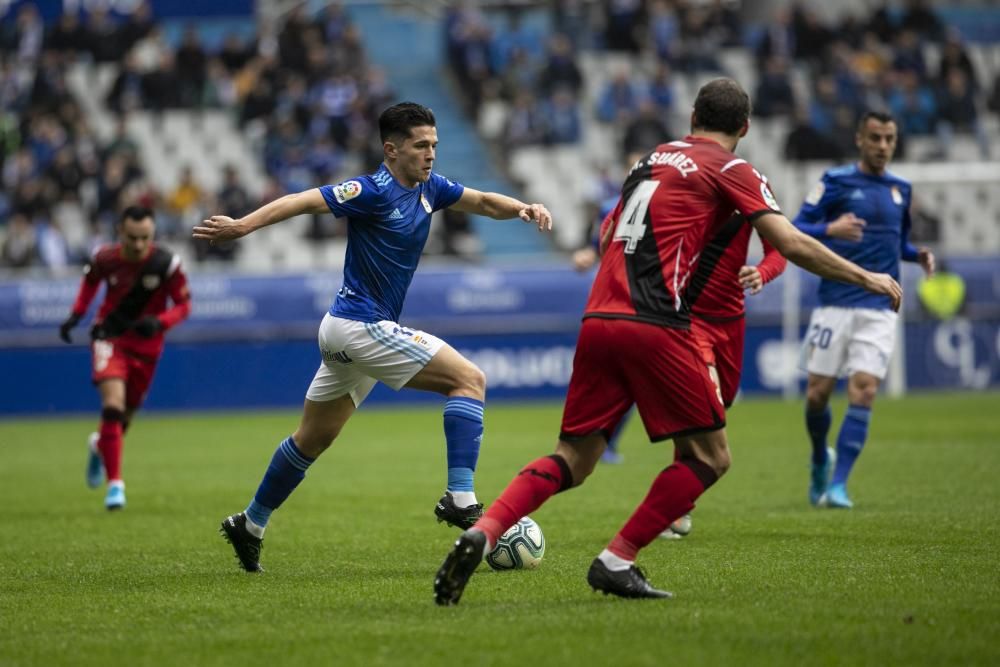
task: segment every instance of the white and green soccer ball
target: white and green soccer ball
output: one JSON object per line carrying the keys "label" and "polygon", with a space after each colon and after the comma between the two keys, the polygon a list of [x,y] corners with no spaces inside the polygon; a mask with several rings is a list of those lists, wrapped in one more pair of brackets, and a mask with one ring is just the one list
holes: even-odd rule
{"label": "white and green soccer ball", "polygon": [[523,517],[500,537],[495,548],[485,556],[485,560],[493,570],[533,569],[537,567],[542,559],[545,551],[545,538],[538,524],[529,517]]}

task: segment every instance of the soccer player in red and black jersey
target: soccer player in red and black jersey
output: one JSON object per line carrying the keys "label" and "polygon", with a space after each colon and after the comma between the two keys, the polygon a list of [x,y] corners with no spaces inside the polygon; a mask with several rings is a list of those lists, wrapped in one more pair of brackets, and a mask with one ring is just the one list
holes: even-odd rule
{"label": "soccer player in red and black jersey", "polygon": [[162,352],[165,332],[185,319],[190,312],[190,295],[179,257],[154,243],[155,224],[150,209],[129,206],[123,213],[118,226],[119,242],[103,246],[97,250],[84,268],[84,276],[70,316],[60,327],[60,338],[71,343],[71,331],[85,314],[103,281],[108,287],[91,331],[92,379],[101,397],[102,411],[99,432],[90,436],[87,482],[92,489],[98,487],[106,476],[108,487],[104,506],[111,511],[125,506],[124,484],[121,473],[123,435],[135,412],[143,402]]}
{"label": "soccer player in red and black jersey", "polygon": [[634,563],[638,551],[655,539],[670,523],[693,508],[695,500],[728,469],[730,462],[722,401],[692,335],[690,313],[684,297],[701,256],[710,240],[717,237],[735,210],[785,257],[812,272],[889,296],[897,308],[902,292],[890,275],[870,273],[830,252],[820,243],[798,231],[780,211],[764,177],[732,152],[749,127],[750,99],[736,81],[720,78],[701,87],[692,112],[692,133],[680,141],[663,144],[632,167],[611,225],[602,241],[606,249],[585,310],[556,453],[528,463],[478,522],[461,535],[437,573],[434,586],[437,604],[456,604],[477,565],[506,529],[557,493],[578,486],[594,469],[610,433],[629,406],[635,402],[651,441],[672,439],[680,456],[656,476],[646,497],[611,542],[594,560],[586,577],[591,588],[627,598],[665,598],[673,595],[653,587]]}

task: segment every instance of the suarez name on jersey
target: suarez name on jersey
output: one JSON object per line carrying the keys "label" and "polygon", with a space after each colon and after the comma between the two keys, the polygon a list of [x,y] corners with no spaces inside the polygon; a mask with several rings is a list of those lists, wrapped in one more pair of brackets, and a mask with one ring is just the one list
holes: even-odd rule
{"label": "suarez name on jersey", "polygon": [[719,236],[724,226],[737,212],[747,224],[763,213],[781,212],[765,178],[745,160],[738,158],[711,139],[689,136],[682,140],[661,145],[634,165],[626,178],[618,205],[609,218],[610,227],[601,238],[611,237],[590,293],[584,316],[634,320],[680,328],[690,327],[690,311],[684,295],[703,250],[710,240]]}

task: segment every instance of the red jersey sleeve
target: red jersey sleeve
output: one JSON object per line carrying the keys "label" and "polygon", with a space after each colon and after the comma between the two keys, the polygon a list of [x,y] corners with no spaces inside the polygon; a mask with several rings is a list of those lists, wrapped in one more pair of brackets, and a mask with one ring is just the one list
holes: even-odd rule
{"label": "red jersey sleeve", "polygon": [[166,288],[174,305],[159,315],[159,319],[165,330],[168,330],[181,322],[189,316],[191,310],[189,289],[185,274],[180,266],[179,261],[175,258],[177,265],[167,280]]}
{"label": "red jersey sleeve", "polygon": [[768,184],[767,178],[761,174],[747,162],[740,158],[734,158],[720,169],[718,177],[718,185],[724,197],[730,201],[734,207],[750,221],[762,214],[772,212],[781,213],[780,208]]}
{"label": "red jersey sleeve", "polygon": [[770,244],[765,239],[761,238],[764,255],[761,261],[756,267],[761,277],[763,284],[767,284],[775,278],[783,273],[787,265],[787,260]]}
{"label": "red jersey sleeve", "polygon": [[78,293],[71,312],[76,315],[82,317],[86,312],[97,293],[104,275],[103,266],[100,260],[100,248],[93,253],[83,269],[83,276]]}

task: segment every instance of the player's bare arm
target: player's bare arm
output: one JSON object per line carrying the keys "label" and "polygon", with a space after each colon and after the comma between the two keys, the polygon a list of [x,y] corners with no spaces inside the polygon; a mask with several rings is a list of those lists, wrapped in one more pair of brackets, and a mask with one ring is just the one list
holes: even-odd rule
{"label": "player's bare arm", "polygon": [[902,296],[902,290],[898,283],[888,274],[877,274],[869,272],[842,258],[828,249],[821,243],[796,229],[786,217],[776,213],[765,213],[752,221],[756,230],[784,256],[789,260],[807,270],[828,279],[857,285],[871,292],[888,296],[894,310],[898,310]]}
{"label": "player's bare arm", "polygon": [[212,241],[228,241],[243,237],[263,227],[305,214],[320,214],[330,211],[319,189],[315,188],[302,192],[286,195],[267,204],[239,219],[218,215],[205,220],[193,230],[193,237],[197,239],[206,239]]}
{"label": "player's bare arm", "polygon": [[936,260],[932,251],[927,247],[919,247],[918,252],[917,261],[928,277],[932,276],[936,270]]}
{"label": "player's bare arm", "polygon": [[466,187],[461,197],[451,208],[461,211],[481,215],[500,220],[515,218],[519,218],[525,222],[537,224],[539,231],[551,230],[552,226],[551,214],[545,206],[537,203],[527,204],[508,196],[492,192],[482,192]]}

